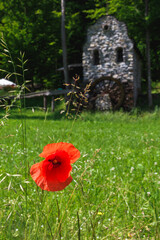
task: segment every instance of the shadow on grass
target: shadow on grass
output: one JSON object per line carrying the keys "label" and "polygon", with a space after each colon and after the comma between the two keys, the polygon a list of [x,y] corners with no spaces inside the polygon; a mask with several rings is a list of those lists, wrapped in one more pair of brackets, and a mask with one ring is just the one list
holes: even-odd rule
{"label": "shadow on grass", "polygon": [[[17,119],[46,120],[68,120],[67,116],[66,118],[66,114],[63,110],[62,106],[59,102],[55,107],[55,111],[51,112],[50,108],[48,108],[47,112],[44,112],[43,107],[39,107],[34,105],[34,107],[27,106],[26,108],[21,108],[21,109],[16,106],[15,106],[9,111],[9,115],[8,118],[11,119]],[[139,116],[148,112],[152,113],[156,110],[160,109],[160,94],[153,94],[153,107],[151,108],[148,107],[148,102],[147,95],[143,95],[139,96],[138,100],[137,107],[128,112],[123,111],[123,109],[120,110],[115,112],[109,111],[111,112],[105,112],[90,111],[86,111],[82,112],[82,118],[85,122],[85,120],[95,121],[97,116],[98,120],[100,118],[105,119],[109,114],[113,115],[126,114],[130,116],[135,116],[133,115]],[[6,112],[1,106],[0,111],[0,119],[4,117]],[[75,114],[72,114],[73,118],[74,120]]]}
{"label": "shadow on grass", "polygon": [[[22,101],[18,100],[16,102],[11,108],[8,112],[9,114],[8,118],[13,119],[30,119],[49,120],[58,120],[65,119],[65,112],[61,110],[65,109],[65,102],[63,101],[56,101],[55,104],[55,108],[54,112],[51,112],[50,105],[51,104],[47,104],[47,111],[45,112],[43,108],[43,98],[41,97],[33,99],[26,99],[24,103],[23,99]],[[6,112],[8,106],[2,107],[0,105],[0,119],[5,116]],[[47,102],[50,103],[50,101]]]}
{"label": "shadow on grass", "polygon": [[[64,113],[61,114],[59,110],[55,110],[54,112],[45,112],[41,110],[36,111],[32,112],[32,110],[21,109],[21,110],[12,109],[9,113],[8,119],[27,119],[44,120],[64,120],[66,118]],[[5,116],[5,112],[6,111],[2,110],[0,112],[0,118],[4,117]]]}

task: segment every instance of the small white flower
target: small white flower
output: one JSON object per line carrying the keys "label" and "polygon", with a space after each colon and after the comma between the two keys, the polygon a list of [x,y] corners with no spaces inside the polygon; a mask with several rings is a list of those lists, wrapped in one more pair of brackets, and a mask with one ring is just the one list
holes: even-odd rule
{"label": "small white flower", "polygon": [[157,162],[154,162],[154,165],[157,165]]}
{"label": "small white flower", "polygon": [[149,192],[147,192],[147,195],[150,196],[152,194]]}
{"label": "small white flower", "polygon": [[88,154],[85,154],[81,157],[85,158],[84,157],[88,156]]}
{"label": "small white flower", "polygon": [[134,169],[134,167],[131,167],[130,173],[132,173]]}
{"label": "small white flower", "polygon": [[113,166],[110,170],[110,171],[114,171],[115,169]]}

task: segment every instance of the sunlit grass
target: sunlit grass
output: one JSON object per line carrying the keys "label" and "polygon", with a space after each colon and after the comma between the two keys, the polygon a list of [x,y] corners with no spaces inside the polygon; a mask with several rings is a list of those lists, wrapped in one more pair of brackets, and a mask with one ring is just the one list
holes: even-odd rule
{"label": "sunlit grass", "polygon": [[[0,167],[0,223],[0,239],[63,239],[67,240],[74,239],[160,239],[160,231],[159,227],[160,215],[160,197],[159,193],[160,185],[160,178],[159,174],[160,166],[160,112],[157,108],[153,113],[140,113],[136,111],[131,114],[122,112],[112,113],[82,113],[80,118],[72,124],[74,120],[68,120],[56,113],[44,112],[37,110],[22,110],[12,110],[9,118],[0,130],[0,156],[1,160]],[[29,169],[34,162],[40,161],[39,153],[41,153],[46,144],[59,141],[70,142],[81,151],[81,157],[73,166],[72,176],[74,180],[67,188],[60,192],[46,192],[37,187],[29,175]]]}

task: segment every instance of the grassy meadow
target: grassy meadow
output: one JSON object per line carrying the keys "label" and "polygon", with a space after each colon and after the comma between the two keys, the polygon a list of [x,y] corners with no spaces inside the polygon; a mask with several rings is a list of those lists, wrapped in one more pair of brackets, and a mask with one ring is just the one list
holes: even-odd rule
{"label": "grassy meadow", "polygon": [[[67,119],[56,111],[53,113],[49,112],[45,113],[38,109],[15,109],[11,110],[8,119],[3,119],[3,123],[0,128],[0,240],[11,240],[15,239],[20,240],[57,240],[61,239],[68,240],[72,240],[76,239],[80,240],[140,239],[160,239],[160,111],[158,108],[152,112],[141,112],[125,113],[121,112],[111,113],[82,113],[76,121]],[[49,143],[61,141],[72,143],[81,153],[81,158],[72,165],[73,169],[71,174],[73,178],[72,183],[62,191],[58,192],[52,192],[42,191],[35,183],[30,176],[29,170],[33,163],[43,160],[38,156],[43,151],[43,147]],[[0,114],[2,123],[3,111]]]}

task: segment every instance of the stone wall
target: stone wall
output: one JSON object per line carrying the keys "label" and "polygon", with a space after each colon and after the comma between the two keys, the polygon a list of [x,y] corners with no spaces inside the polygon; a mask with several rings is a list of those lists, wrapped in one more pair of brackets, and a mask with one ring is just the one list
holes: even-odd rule
{"label": "stone wall", "polygon": [[120,79],[121,83],[128,83],[133,85],[134,97],[134,102],[136,102],[137,94],[137,89],[140,88],[140,69],[139,64],[140,62],[136,53],[135,52],[134,45],[130,38],[128,37],[126,25],[118,20],[112,16],[104,16],[97,21],[94,25],[90,26],[87,33],[87,37],[86,42],[83,48],[82,64],[83,66],[83,74],[84,82],[94,81],[104,76],[107,77],[112,77],[116,79]]}

